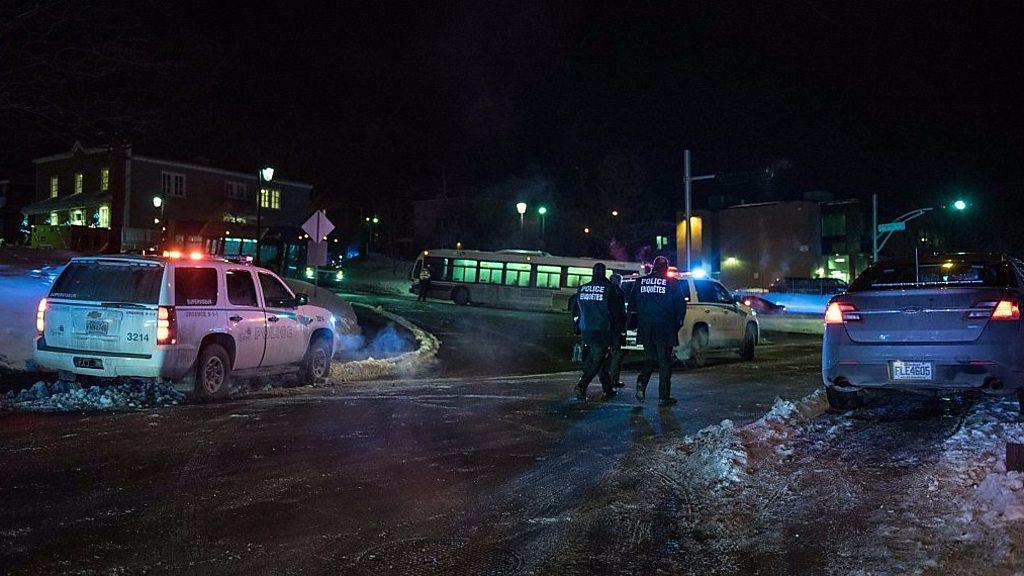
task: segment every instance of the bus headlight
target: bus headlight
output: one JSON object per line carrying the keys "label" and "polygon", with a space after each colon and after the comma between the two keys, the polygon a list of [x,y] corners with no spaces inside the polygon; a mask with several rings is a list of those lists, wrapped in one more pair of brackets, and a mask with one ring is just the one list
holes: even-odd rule
{"label": "bus headlight", "polygon": [[305,278],[310,279],[314,278],[315,274],[314,269],[311,267],[307,267],[305,270]]}
{"label": "bus headlight", "polygon": [[335,280],[341,282],[344,278],[344,272],[340,270],[336,272],[335,276]]}

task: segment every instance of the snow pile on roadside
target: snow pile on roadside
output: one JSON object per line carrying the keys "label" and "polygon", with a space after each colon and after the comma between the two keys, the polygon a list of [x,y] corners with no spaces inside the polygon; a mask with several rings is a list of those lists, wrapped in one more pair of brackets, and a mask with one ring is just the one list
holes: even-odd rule
{"label": "snow pile on roadside", "polygon": [[51,384],[39,381],[30,388],[9,392],[0,398],[0,408],[27,411],[119,410],[145,408],[177,404],[184,399],[184,394],[162,384],[144,380],[129,380],[109,386],[91,386],[87,388],[76,382],[58,381]]}
{"label": "snow pile on roadside", "polygon": [[687,474],[696,476],[713,489],[717,489],[736,484],[744,480],[761,459],[785,457],[793,453],[787,442],[800,434],[807,424],[827,409],[827,401],[823,389],[819,389],[798,401],[794,401],[777,398],[771,409],[761,419],[737,429],[731,420],[725,420],[718,424],[706,427],[694,435],[684,437],[680,445],[662,449],[663,455],[684,459]]}
{"label": "snow pile on roadside", "polygon": [[948,489],[965,486],[974,486],[975,490],[968,496],[964,512],[988,522],[1024,520],[1024,473],[1013,471],[1007,473],[1005,457],[1007,442],[1024,443],[1024,423],[1018,418],[1018,404],[1014,398],[981,400],[971,408],[959,430],[944,442],[940,472],[929,490]]}
{"label": "snow pile on roadside", "polygon": [[411,333],[417,345],[415,349],[390,358],[379,359],[371,357],[364,360],[358,360],[336,365],[332,370],[329,384],[336,384],[351,381],[368,380],[394,376],[412,376],[423,372],[435,364],[441,342],[438,338],[402,317],[379,308],[366,306],[395,324]]}

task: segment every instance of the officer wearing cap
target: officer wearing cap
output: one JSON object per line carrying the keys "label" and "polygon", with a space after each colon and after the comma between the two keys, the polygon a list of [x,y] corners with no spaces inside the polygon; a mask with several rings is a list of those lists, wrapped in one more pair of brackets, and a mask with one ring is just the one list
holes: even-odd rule
{"label": "officer wearing cap", "polygon": [[655,369],[659,372],[659,406],[673,405],[677,402],[671,395],[671,381],[674,347],[679,345],[678,332],[684,321],[686,310],[686,302],[679,280],[669,275],[667,258],[660,256],[655,259],[651,273],[641,277],[635,282],[629,296],[629,309],[637,314],[637,343],[643,346],[646,358],[646,366],[637,379],[635,398],[639,403],[644,400],[648,383]]}
{"label": "officer wearing cap", "polygon": [[602,378],[602,387],[606,399],[616,395],[612,385],[618,380],[622,356],[618,338],[625,321],[624,303],[620,292],[606,277],[606,266],[602,263],[596,263],[593,267],[592,281],[578,287],[576,298],[576,305],[579,311],[579,324],[582,342],[590,348],[583,361],[583,371],[576,390],[577,399],[586,402],[586,390],[592,380],[607,366],[609,373],[609,379]]}

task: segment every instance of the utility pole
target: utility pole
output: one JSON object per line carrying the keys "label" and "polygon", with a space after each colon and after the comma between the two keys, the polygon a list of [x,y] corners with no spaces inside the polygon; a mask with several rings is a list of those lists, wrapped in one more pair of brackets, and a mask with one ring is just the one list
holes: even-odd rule
{"label": "utility pole", "polygon": [[696,176],[691,176],[691,158],[690,149],[684,150],[684,172],[685,194],[685,217],[686,235],[685,239],[686,271],[691,272],[692,248],[692,197],[691,190],[693,181],[715,179],[715,174]]}
{"label": "utility pole", "polygon": [[878,245],[878,201],[877,194],[872,194],[872,201],[872,263],[876,263],[878,260],[878,254],[879,250]]}

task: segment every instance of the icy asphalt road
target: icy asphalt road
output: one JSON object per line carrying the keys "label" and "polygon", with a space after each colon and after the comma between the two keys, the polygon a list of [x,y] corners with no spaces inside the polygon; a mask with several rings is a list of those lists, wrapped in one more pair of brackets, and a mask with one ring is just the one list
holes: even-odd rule
{"label": "icy asphalt road", "polygon": [[[533,376],[490,375],[556,365],[561,353],[534,358],[536,349],[561,338],[563,316],[469,310],[436,304],[412,319],[429,328],[449,326],[440,377],[320,390],[289,390],[265,397],[130,413],[74,415],[0,413],[0,503],[0,567],[12,574],[75,573],[322,574],[536,573],[571,551],[560,544],[573,519],[607,496],[607,479],[637,472],[636,462],[658,438],[677,437],[729,417],[742,424],[760,416],[777,396],[799,398],[819,385],[817,343],[813,338],[787,339],[762,349],[753,364],[725,356],[709,369],[678,372],[674,390],[681,404],[670,410],[657,410],[652,399],[641,409],[624,397],[579,407],[568,400],[575,375],[568,373]],[[544,337],[526,342],[521,325],[525,322]],[[636,530],[650,530],[652,518],[643,518]],[[609,534],[610,544],[630,535]],[[653,558],[672,553],[652,550]]]}

